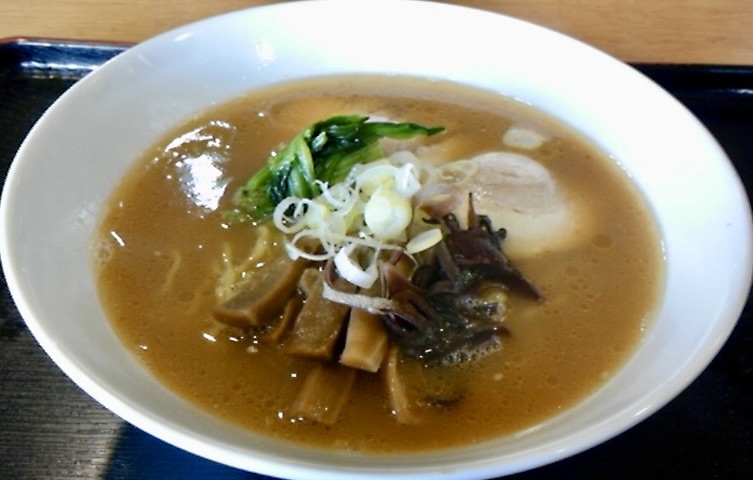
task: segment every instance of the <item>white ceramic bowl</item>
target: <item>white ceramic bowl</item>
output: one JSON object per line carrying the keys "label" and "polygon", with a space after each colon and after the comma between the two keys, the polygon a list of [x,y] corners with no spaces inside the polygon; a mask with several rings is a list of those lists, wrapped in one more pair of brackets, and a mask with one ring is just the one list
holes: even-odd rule
{"label": "white ceramic bowl", "polygon": [[[0,211],[0,247],[7,282],[20,311],[39,343],[67,375],[99,402],[132,424],[174,445],[225,464],[262,473],[295,478],[486,478],[521,471],[572,455],[616,435],[656,411],[688,385],[710,362],[733,328],[749,291],[751,275],[751,221],[748,201],[741,183],[722,150],[697,120],[664,91],[626,65],[579,42],[531,24],[492,13],[439,4],[393,0],[353,1],[332,0],[280,4],[228,14],[176,29],[130,49],[75,85],[55,103],[35,126],[18,153],[5,184]],[[168,129],[195,112],[253,89],[276,81],[321,74],[364,72],[406,74],[446,79],[518,97],[569,122],[610,153],[639,186],[654,211],[663,236],[667,266],[666,292],[656,324],[627,365],[600,390],[576,407],[524,434],[450,452],[398,456],[372,456],[335,452],[327,454],[287,445],[232,428],[183,402],[140,368],[114,335],[95,294],[88,245],[101,205],[134,159]]]}

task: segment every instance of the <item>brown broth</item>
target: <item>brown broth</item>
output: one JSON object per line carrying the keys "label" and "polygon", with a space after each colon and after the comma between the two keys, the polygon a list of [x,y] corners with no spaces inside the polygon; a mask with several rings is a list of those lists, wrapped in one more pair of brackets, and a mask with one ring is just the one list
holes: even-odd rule
{"label": "brown broth", "polygon": [[[120,338],[158,379],[183,397],[231,423],[278,438],[317,447],[383,452],[406,452],[470,444],[521,431],[547,419],[582,400],[619,369],[641,339],[660,294],[663,274],[659,236],[647,207],[624,173],[602,153],[569,128],[528,106],[497,95],[426,80],[399,78],[337,77],[274,87],[214,108],[174,130],[142,157],[115,191],[98,232],[98,282],[101,299]],[[547,300],[542,306],[515,299],[507,326],[512,333],[501,350],[473,364],[449,369],[443,375],[445,387],[462,389],[463,397],[450,407],[422,408],[419,425],[398,425],[389,409],[379,375],[360,373],[351,400],[338,423],[328,427],[287,418],[286,411],[310,365],[263,344],[217,336],[211,320],[218,263],[227,244],[238,258],[253,245],[255,229],[245,226],[224,227],[221,212],[240,183],[263,164],[269,153],[310,123],[334,114],[372,114],[447,128],[447,134],[426,143],[458,138],[446,152],[449,159],[466,158],[485,151],[502,149],[501,136],[513,122],[534,125],[553,136],[538,152],[525,152],[548,168],[563,190],[586,207],[590,226],[576,247],[521,260],[517,265],[544,290]],[[217,207],[204,199],[201,175],[216,171],[233,178]],[[173,148],[170,142],[199,127],[212,134],[212,141],[197,141]]]}

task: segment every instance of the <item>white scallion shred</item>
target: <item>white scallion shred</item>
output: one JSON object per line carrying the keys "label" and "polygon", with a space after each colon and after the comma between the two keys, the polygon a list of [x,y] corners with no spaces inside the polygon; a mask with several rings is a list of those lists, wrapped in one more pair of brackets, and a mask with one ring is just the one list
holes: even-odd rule
{"label": "white scallion shred", "polygon": [[377,313],[394,308],[393,300],[382,297],[374,297],[362,294],[341,292],[332,288],[325,281],[323,288],[322,297],[331,301],[348,305],[355,308],[363,309],[376,314]]}
{"label": "white scallion shred", "polygon": [[421,232],[411,239],[407,233],[413,219],[413,197],[422,187],[420,176],[426,174],[426,165],[418,167],[409,160],[418,160],[412,152],[396,152],[389,157],[372,163],[355,165],[344,182],[332,185],[317,181],[322,194],[313,199],[287,198],[278,204],[273,214],[274,225],[283,232],[292,236],[286,243],[287,254],[293,259],[303,258],[315,261],[333,260],[339,274],[353,284],[363,288],[369,288],[378,279],[377,253],[386,250],[402,250],[410,255],[431,247],[441,240],[442,232],[436,228]]}
{"label": "white scallion shred", "polygon": [[[308,199],[302,199],[295,197],[289,197],[282,200],[273,213],[273,222],[278,229],[287,234],[296,233],[306,227],[306,219],[307,207],[313,203]],[[292,208],[292,215],[286,213]]]}
{"label": "white scallion shred", "polygon": [[375,261],[371,262],[365,269],[352,260],[351,256],[356,246],[354,243],[347,246],[340,249],[334,258],[334,263],[340,275],[349,282],[361,288],[370,288],[376,281],[378,277],[378,269]]}
{"label": "white scallion shred", "polygon": [[377,238],[384,240],[390,240],[398,238],[405,230],[412,220],[412,210],[410,200],[400,195],[397,191],[386,188],[378,188],[366,203],[364,210],[364,216],[365,224]]}
{"label": "white scallion shred", "polygon": [[434,228],[427,230],[420,233],[409,240],[405,247],[407,253],[414,254],[428,249],[439,243],[443,237],[442,231],[438,228]]}

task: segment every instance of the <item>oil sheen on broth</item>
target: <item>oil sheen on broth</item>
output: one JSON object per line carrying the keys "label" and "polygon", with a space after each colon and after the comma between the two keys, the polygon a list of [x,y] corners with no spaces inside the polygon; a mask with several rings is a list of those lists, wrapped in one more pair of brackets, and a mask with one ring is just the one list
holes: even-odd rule
{"label": "oil sheen on broth", "polygon": [[[98,232],[95,254],[101,300],[120,338],[160,381],[194,404],[236,425],[277,438],[319,447],[381,452],[406,452],[466,445],[517,432],[533,426],[574,405],[606,381],[619,368],[640,341],[659,297],[663,275],[659,236],[643,200],[613,161],[569,128],[524,104],[489,93],[421,79],[369,77],[336,77],[276,86],[211,109],[176,129],[143,155],[113,194]],[[421,140],[423,147],[446,161],[473,157],[488,151],[515,150],[502,144],[502,137],[511,126],[531,127],[547,140],[538,148],[522,152],[548,169],[574,214],[547,236],[565,240],[515,246],[516,231],[508,226],[509,254],[520,270],[541,288],[547,300],[542,304],[513,298],[502,348],[478,361],[448,368],[441,388],[460,389],[463,394],[451,405],[421,408],[420,421],[406,426],[393,420],[379,374],[359,373],[350,399],[337,423],[328,426],[289,418],[287,411],[310,365],[306,360],[294,359],[259,341],[220,334],[211,319],[219,264],[230,254],[241,259],[255,242],[256,229],[246,225],[225,226],[221,212],[230,208],[231,193],[265,162],[270,153],[311,123],[335,115],[352,113],[446,127],[446,133]]]}

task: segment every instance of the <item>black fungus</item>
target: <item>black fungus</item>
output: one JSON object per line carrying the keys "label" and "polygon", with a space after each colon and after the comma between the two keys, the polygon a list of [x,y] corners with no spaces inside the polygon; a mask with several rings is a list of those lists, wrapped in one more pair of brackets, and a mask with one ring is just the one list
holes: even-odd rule
{"label": "black fungus", "polygon": [[393,308],[383,314],[385,325],[399,343],[404,354],[428,363],[451,363],[469,360],[499,347],[501,336],[509,333],[503,324],[505,306],[485,298],[481,293],[484,287],[492,284],[512,293],[519,294],[539,302],[543,302],[542,292],[518,270],[504,253],[502,247],[506,234],[504,229],[494,230],[488,217],[476,214],[470,201],[467,229],[462,229],[455,215],[449,214],[439,219],[429,219],[430,223],[440,224],[445,234],[429,261],[416,268],[411,279],[406,278],[398,269],[387,267],[382,274],[386,289],[393,302]]}

